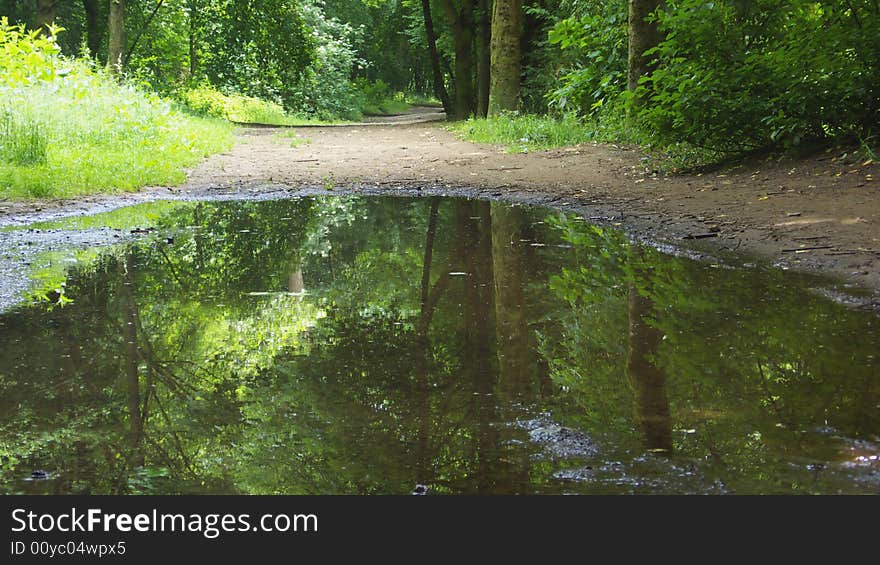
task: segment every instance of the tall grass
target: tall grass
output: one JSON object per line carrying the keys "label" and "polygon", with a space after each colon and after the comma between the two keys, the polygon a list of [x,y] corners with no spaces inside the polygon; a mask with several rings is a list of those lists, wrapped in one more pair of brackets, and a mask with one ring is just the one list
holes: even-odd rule
{"label": "tall grass", "polygon": [[584,124],[575,115],[567,115],[557,118],[527,114],[506,113],[484,119],[470,119],[466,121],[455,123],[450,126],[452,130],[468,140],[479,143],[500,144],[507,146],[509,152],[525,152],[574,145],[599,139],[598,130],[590,124]]}
{"label": "tall grass", "polygon": [[135,190],[144,186],[176,184],[185,180],[185,168],[194,164],[203,156],[228,148],[232,142],[232,126],[221,121],[190,117],[173,109],[170,102],[126,84],[121,84],[88,62],[60,56],[54,42],[10,24],[0,19],[0,51],[3,55],[0,65],[0,197],[13,198],[46,197],[66,197],[90,193]]}
{"label": "tall grass", "polygon": [[46,164],[48,151],[48,136],[43,125],[38,121],[29,116],[25,116],[6,108],[0,110],[0,160],[14,165],[27,166]]}

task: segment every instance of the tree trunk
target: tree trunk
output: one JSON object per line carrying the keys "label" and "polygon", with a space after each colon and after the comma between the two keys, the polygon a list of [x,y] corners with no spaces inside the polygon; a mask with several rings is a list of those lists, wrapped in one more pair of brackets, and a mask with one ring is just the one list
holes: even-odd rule
{"label": "tree trunk", "polygon": [[476,37],[476,65],[477,69],[476,76],[477,85],[476,116],[485,118],[488,114],[490,83],[490,52],[491,30],[491,13],[490,0],[478,0],[477,32]]}
{"label": "tree trunk", "polygon": [[191,80],[195,78],[197,67],[196,37],[198,20],[197,18],[198,6],[197,0],[189,0],[188,4],[189,14],[188,47],[189,77]]}
{"label": "tree trunk", "polygon": [[45,35],[49,36],[49,28],[54,22],[56,16],[57,0],[37,0],[37,8],[36,27]]}
{"label": "tree trunk", "polygon": [[453,27],[455,54],[455,108],[454,115],[456,119],[467,119],[474,111],[474,89],[473,76],[474,72],[473,57],[473,31],[470,22],[463,22]]}
{"label": "tree trunk", "polygon": [[496,115],[506,110],[517,110],[520,85],[520,45],[522,21],[522,0],[495,0],[491,24],[491,35],[490,86],[488,115]]}
{"label": "tree trunk", "polygon": [[[646,21],[647,16],[658,9],[663,0],[629,0],[628,33],[629,42],[628,65],[628,87],[629,91],[635,91],[638,86],[639,79],[650,73],[654,65],[654,57],[645,55],[645,51],[657,46],[661,39],[661,35],[655,22]],[[637,103],[643,102],[637,99]]]}
{"label": "tree trunk", "polygon": [[87,44],[91,57],[98,57],[104,31],[99,24],[99,7],[98,0],[83,0],[83,6],[85,11]]}
{"label": "tree trunk", "polygon": [[452,28],[455,57],[454,84],[455,88],[455,107],[452,115],[454,119],[467,119],[474,111],[474,66],[473,53],[474,35],[473,12],[473,0],[461,0],[461,9],[456,9],[453,0],[443,0],[442,4],[448,20]]}
{"label": "tree trunk", "polygon": [[422,0],[423,14],[427,40],[427,45],[433,73],[433,81],[434,93],[441,102],[447,112],[451,112],[452,110],[448,93],[446,89],[443,74],[440,68],[440,61],[436,46],[436,34],[433,25],[430,6],[430,0]]}
{"label": "tree trunk", "polygon": [[[635,411],[645,448],[650,451],[669,453],[673,450],[671,416],[666,391],[666,375],[657,365],[656,356],[663,336],[661,332],[649,324],[649,318],[654,312],[654,304],[650,297],[639,293],[637,281],[633,281],[630,285],[628,301],[629,329],[629,353],[627,366],[629,377],[635,391],[636,401]],[[648,273],[642,273],[643,269],[635,268],[635,277],[647,278]],[[635,263],[640,263],[642,252],[637,248],[634,252]]]}
{"label": "tree trunk", "polygon": [[493,355],[494,329],[493,325],[494,297],[490,205],[487,201],[460,200],[454,203],[455,219],[455,238],[451,248],[449,268],[467,273],[466,277],[457,277],[454,284],[463,286],[462,316],[460,324],[452,330],[460,344],[461,383],[473,383],[471,403],[468,409],[477,419],[473,430],[475,443],[473,456],[474,466],[471,476],[475,479],[477,492],[481,494],[497,493],[505,487],[505,483],[497,484],[496,477],[503,473],[504,460],[499,456],[496,395],[497,369]]}
{"label": "tree trunk", "polygon": [[114,73],[121,73],[123,69],[125,46],[125,22],[124,18],[125,0],[110,0],[108,56],[107,65],[109,70]]}

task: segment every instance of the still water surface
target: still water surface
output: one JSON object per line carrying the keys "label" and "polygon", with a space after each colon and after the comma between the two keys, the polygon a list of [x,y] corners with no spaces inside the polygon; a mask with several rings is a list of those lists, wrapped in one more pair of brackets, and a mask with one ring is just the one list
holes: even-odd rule
{"label": "still water surface", "polygon": [[136,241],[76,253],[76,257],[33,264],[33,288],[19,304],[0,313],[0,493],[410,493],[418,483],[438,493],[880,493],[880,321],[875,314],[842,308],[813,290],[821,282],[766,268],[736,269],[669,256],[628,242],[622,235],[559,212],[469,200],[337,197],[258,202],[148,204],[47,227],[70,233],[103,225],[139,229]]}

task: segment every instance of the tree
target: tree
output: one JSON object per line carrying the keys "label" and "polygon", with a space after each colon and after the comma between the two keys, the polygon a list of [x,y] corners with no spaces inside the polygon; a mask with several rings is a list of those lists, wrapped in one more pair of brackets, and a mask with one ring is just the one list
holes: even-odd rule
{"label": "tree", "polygon": [[491,0],[478,0],[477,12],[476,51],[476,81],[476,113],[477,117],[486,117],[488,113],[490,86],[491,50],[490,46],[491,36]]}
{"label": "tree", "polygon": [[639,84],[639,80],[653,69],[654,56],[644,54],[648,50],[655,47],[660,43],[661,37],[656,21],[651,20],[647,17],[657,10],[663,0],[629,0],[628,32],[629,42],[628,69],[627,86],[630,91],[635,91]]}
{"label": "tree", "polygon": [[666,376],[657,361],[659,347],[663,339],[663,333],[652,325],[651,317],[655,315],[655,305],[648,292],[641,290],[639,285],[650,288],[652,272],[650,266],[646,264],[644,250],[637,244],[632,251],[632,279],[629,283],[628,302],[629,347],[627,362],[627,370],[635,395],[635,411],[645,448],[654,452],[671,453],[673,449],[672,432],[672,422],[666,390]]}
{"label": "tree", "polygon": [[111,72],[118,73],[122,72],[124,63],[126,34],[125,33],[125,0],[110,0],[108,58],[107,65]]}
{"label": "tree", "polygon": [[455,57],[454,85],[455,89],[455,104],[453,112],[453,117],[460,119],[468,118],[474,111],[474,55],[473,51],[474,43],[474,9],[473,0],[460,0],[460,6],[457,8],[453,0],[442,0],[443,7],[452,28]]}
{"label": "tree", "polygon": [[437,36],[434,28],[430,5],[430,0],[421,0],[428,50],[432,69],[433,81],[433,87],[435,95],[440,101],[448,113],[452,108],[448,93],[446,89],[442,71],[440,67],[440,61],[436,43]]}
{"label": "tree", "polygon": [[517,110],[520,85],[520,46],[522,19],[522,0],[495,0],[491,24],[491,42],[490,83],[488,115],[496,115],[504,110]]}
{"label": "tree", "polygon": [[98,55],[106,28],[101,25],[99,17],[100,12],[99,5],[99,0],[83,0],[83,6],[85,13],[85,24],[87,44],[91,57],[95,57]]}

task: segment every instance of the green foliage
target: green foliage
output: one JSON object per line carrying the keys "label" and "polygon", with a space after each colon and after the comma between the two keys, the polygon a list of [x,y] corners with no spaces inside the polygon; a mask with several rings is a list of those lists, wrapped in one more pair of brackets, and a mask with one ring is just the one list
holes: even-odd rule
{"label": "green foliage", "polygon": [[626,3],[620,0],[593,3],[586,14],[562,19],[549,31],[549,41],[560,48],[567,59],[558,82],[562,84],[546,94],[551,107],[564,112],[574,111],[584,115],[593,114],[618,95],[626,86],[627,54],[627,14]]}
{"label": "green foliage", "polygon": [[297,82],[291,86],[290,107],[309,116],[324,120],[340,119],[357,120],[361,119],[360,102],[357,90],[350,80],[355,66],[363,63],[358,57],[357,52],[354,46],[360,39],[362,31],[336,19],[326,17],[320,5],[308,3],[302,6],[302,12],[305,24],[310,29],[317,47],[314,58]]}
{"label": "green foliage", "polygon": [[361,78],[355,81],[355,87],[358,89],[360,98],[360,106],[362,113],[370,115],[385,115],[402,113],[406,111],[409,107],[402,92],[392,92],[390,88],[385,82],[380,79],[373,81]]}
{"label": "green foliage", "polygon": [[234,122],[279,125],[285,125],[294,123],[295,119],[287,114],[282,106],[273,102],[239,94],[225,94],[214,88],[206,85],[200,87],[186,90],[179,94],[181,100],[187,109],[198,115],[223,118]]}
{"label": "green foliage", "polygon": [[626,91],[627,43],[627,5],[621,0],[594,2],[562,1],[559,19],[549,33],[549,41],[558,51],[543,55],[543,62],[557,69],[558,83],[545,89],[551,109],[572,110],[595,121],[600,131],[596,138],[639,142],[660,152],[674,167],[693,166],[767,147],[788,148],[807,140],[868,139],[877,135],[876,125],[880,120],[880,91],[876,78],[880,74],[880,9],[874,0],[789,1],[761,0],[756,2],[684,0],[667,1],[655,16],[664,40],[652,52],[657,64],[654,71],[643,79],[637,96],[645,102],[626,111],[631,97]]}
{"label": "green foliage", "polygon": [[834,1],[830,2],[762,0],[758,2],[678,0],[671,3],[657,16],[666,38],[654,52],[659,66],[641,87],[649,99],[639,117],[662,145],[684,142],[726,153],[737,153],[770,146],[792,146],[806,140],[871,134],[880,119],[880,57],[880,9],[875,1]]}
{"label": "green foliage", "polygon": [[298,85],[307,68],[317,55],[315,45],[323,47],[320,36],[310,35],[303,7],[293,0],[216,0],[207,4],[200,15],[206,46],[204,54],[206,74],[211,83],[246,95],[281,102],[285,107],[295,108],[300,95]]}
{"label": "green foliage", "polygon": [[232,141],[230,128],[215,121],[191,118],[173,110],[170,103],[127,84],[120,84],[85,62],[59,56],[57,46],[18,27],[0,24],[0,51],[10,55],[4,59],[0,96],[3,138],[0,142],[0,197],[68,196],[100,191],[131,190],[150,184],[157,185],[181,182],[184,178],[183,169],[209,153],[228,147]]}
{"label": "green foliage", "polygon": [[43,36],[38,30],[27,31],[23,26],[10,24],[8,18],[4,16],[0,20],[0,80],[0,85],[7,87],[17,87],[52,80],[58,75],[66,72],[56,66],[60,49],[54,40],[54,34],[62,30],[54,27],[52,37]]}

